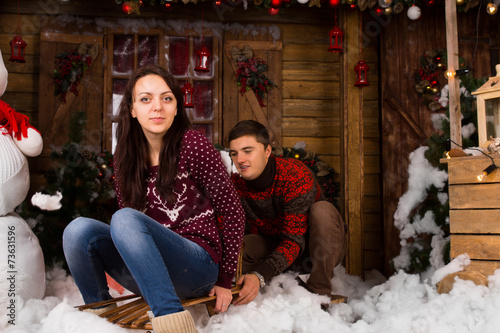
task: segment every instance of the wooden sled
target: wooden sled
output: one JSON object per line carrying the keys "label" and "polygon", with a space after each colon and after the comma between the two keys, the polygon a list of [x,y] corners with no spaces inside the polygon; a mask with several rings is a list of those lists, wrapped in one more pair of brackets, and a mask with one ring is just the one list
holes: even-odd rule
{"label": "wooden sled", "polygon": [[[109,300],[83,305],[77,307],[80,311],[107,306],[112,304],[116,304],[120,302],[133,300],[99,315],[100,316],[117,325],[124,328],[134,329],[153,330],[148,313],[151,309],[142,296],[136,295],[127,295]],[[198,304],[205,304],[209,315],[212,316],[216,314],[215,308],[216,296],[205,296],[201,297],[181,300],[183,308]],[[241,250],[239,255],[237,268],[235,278],[236,283],[242,274],[242,256],[243,250]],[[232,288],[232,294],[234,295],[239,293],[241,289],[241,285],[234,285]]]}

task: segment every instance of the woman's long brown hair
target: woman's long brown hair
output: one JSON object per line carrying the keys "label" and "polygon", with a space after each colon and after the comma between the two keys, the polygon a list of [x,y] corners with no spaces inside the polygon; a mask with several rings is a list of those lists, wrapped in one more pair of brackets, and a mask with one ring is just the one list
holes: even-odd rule
{"label": "woman's long brown hair", "polygon": [[163,138],[162,148],[159,157],[159,168],[156,186],[162,198],[171,203],[175,201],[174,188],[177,173],[177,169],[183,135],[192,125],[185,111],[182,92],[178,82],[169,72],[158,66],[148,66],[137,69],[128,82],[119,109],[117,132],[117,143],[114,155],[116,181],[118,181],[123,205],[137,209],[143,209],[146,202],[146,191],[147,187],[146,180],[149,174],[149,157],[148,144],[138,121],[130,115],[133,102],[133,95],[136,82],[141,78],[148,75],[157,75],[163,78],[177,100],[177,113],[171,126]]}

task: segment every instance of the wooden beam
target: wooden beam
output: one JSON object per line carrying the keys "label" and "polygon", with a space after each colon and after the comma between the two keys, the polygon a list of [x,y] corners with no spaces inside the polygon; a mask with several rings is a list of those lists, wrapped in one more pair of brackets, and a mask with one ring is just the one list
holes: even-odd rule
{"label": "wooden beam", "polygon": [[426,143],[427,145],[427,137],[420,128],[412,119],[408,114],[401,106],[394,97],[390,97],[385,99],[385,102],[389,104],[392,109],[397,111],[402,118],[412,129],[418,137],[421,143],[425,145]]}
{"label": "wooden beam", "polygon": [[[458,34],[457,29],[457,23],[456,0],[445,0],[446,24],[447,61],[447,68],[450,70],[459,70]],[[450,125],[450,138],[452,141],[452,148],[456,148],[460,149],[462,145],[461,126],[460,92],[459,79],[455,76],[448,78],[449,92],[449,103]]]}
{"label": "wooden beam", "polygon": [[364,276],[364,244],[363,240],[364,234],[363,226],[364,166],[363,139],[363,88],[354,87],[355,79],[354,68],[358,61],[361,42],[359,37],[361,13],[357,11],[350,11],[342,10],[342,31],[350,31],[346,36],[344,53],[341,57],[341,85],[344,97],[340,99],[341,107],[341,123],[340,130],[342,163],[341,164],[341,212],[345,221],[349,226],[348,250],[346,256],[346,264],[347,272],[352,275]]}

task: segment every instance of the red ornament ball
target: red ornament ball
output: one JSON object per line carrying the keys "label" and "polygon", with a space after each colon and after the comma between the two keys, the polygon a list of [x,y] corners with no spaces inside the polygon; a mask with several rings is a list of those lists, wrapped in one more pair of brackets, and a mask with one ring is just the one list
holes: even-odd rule
{"label": "red ornament ball", "polygon": [[336,8],[340,6],[341,2],[341,0],[329,0],[329,6],[332,8]]}
{"label": "red ornament ball", "polygon": [[271,8],[278,9],[282,4],[282,0],[271,0],[270,3]]}
{"label": "red ornament ball", "polygon": [[377,16],[381,16],[385,13],[385,9],[379,6],[378,5],[375,9],[375,13]]}
{"label": "red ornament ball", "polygon": [[132,7],[129,2],[124,2],[122,6],[122,11],[127,14],[130,14],[132,10]]}

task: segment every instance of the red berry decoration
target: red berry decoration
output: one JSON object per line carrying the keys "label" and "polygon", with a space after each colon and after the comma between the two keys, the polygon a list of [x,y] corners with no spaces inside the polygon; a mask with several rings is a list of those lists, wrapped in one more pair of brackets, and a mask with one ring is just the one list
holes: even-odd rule
{"label": "red berry decoration", "polygon": [[268,11],[269,14],[272,15],[277,15],[279,12],[279,8],[269,8]]}

